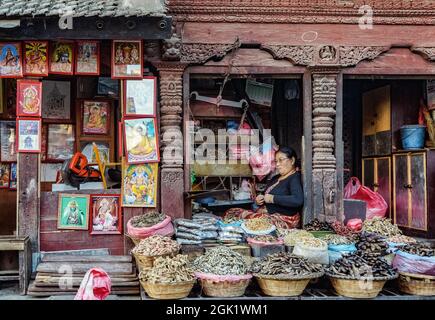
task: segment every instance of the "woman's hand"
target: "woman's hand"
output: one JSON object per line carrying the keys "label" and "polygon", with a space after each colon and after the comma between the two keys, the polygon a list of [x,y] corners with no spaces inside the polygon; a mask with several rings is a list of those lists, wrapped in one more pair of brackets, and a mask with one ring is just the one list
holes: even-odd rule
{"label": "woman's hand", "polygon": [[273,195],[270,194],[266,194],[264,197],[264,202],[267,203],[273,203]]}
{"label": "woman's hand", "polygon": [[263,195],[258,195],[255,200],[257,205],[261,205],[260,206],[264,204],[264,200],[265,196]]}

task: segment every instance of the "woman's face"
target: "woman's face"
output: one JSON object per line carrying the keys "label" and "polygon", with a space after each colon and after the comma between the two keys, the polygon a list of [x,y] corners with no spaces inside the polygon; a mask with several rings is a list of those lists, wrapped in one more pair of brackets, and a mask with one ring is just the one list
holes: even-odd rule
{"label": "woman's face", "polygon": [[278,171],[281,176],[285,175],[294,169],[294,158],[289,159],[287,155],[286,154],[281,152],[277,152],[275,155],[275,159],[276,167]]}

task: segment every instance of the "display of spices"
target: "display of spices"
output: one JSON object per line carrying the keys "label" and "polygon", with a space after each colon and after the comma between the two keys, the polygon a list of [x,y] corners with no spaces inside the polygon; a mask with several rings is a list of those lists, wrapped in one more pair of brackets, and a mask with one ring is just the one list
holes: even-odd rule
{"label": "display of spices", "polygon": [[243,275],[248,273],[248,267],[246,261],[241,254],[238,253],[225,246],[220,246],[207,250],[205,254],[196,258],[193,263],[193,267],[195,271],[216,275]]}
{"label": "display of spices", "polygon": [[391,267],[384,259],[370,254],[366,254],[362,251],[358,251],[353,253],[347,254],[337,260],[327,268],[327,274],[334,276],[338,276],[349,277],[354,279],[388,277],[396,276],[396,270]]}
{"label": "display of spices", "polygon": [[281,252],[270,255],[264,257],[260,260],[254,262],[251,267],[251,272],[254,273],[264,275],[274,275],[278,276],[280,275],[290,277],[297,277],[311,275],[315,273],[319,273],[323,272],[323,268],[321,264],[317,264],[309,263],[307,259],[288,253]]}
{"label": "display of spices", "polygon": [[358,242],[357,240],[356,246],[357,250],[363,251],[367,254],[376,255],[380,256],[386,254],[386,251],[389,247],[387,243],[383,237],[375,233],[371,233],[363,232],[359,237]]}
{"label": "display of spices", "polygon": [[293,246],[301,239],[305,237],[312,238],[314,237],[311,233],[305,230],[296,229],[292,229],[291,231],[287,233],[287,234],[284,238],[284,244],[287,246]]}
{"label": "display of spices", "polygon": [[385,237],[389,237],[398,235],[402,234],[402,232],[398,227],[397,225],[392,224],[391,219],[377,217],[373,217],[375,218],[365,220],[363,224],[362,231],[379,234]]}
{"label": "display of spices", "polygon": [[133,248],[132,253],[141,255],[150,256],[156,256],[170,254],[179,251],[180,245],[175,241],[168,237],[163,236],[159,235],[154,235],[152,236],[141,240],[139,244]]}
{"label": "display of spices", "polygon": [[266,218],[254,218],[252,219],[248,219],[244,221],[244,224],[247,229],[253,231],[262,231],[271,229],[273,226],[270,220]]}
{"label": "display of spices", "polygon": [[152,268],[141,271],[139,275],[140,280],[145,281],[152,283],[176,283],[188,281],[191,281],[195,279],[194,272],[193,268],[191,266],[187,255],[183,255],[179,254],[174,257],[159,257],[155,260]]}
{"label": "display of spices", "polygon": [[398,235],[390,237],[386,240],[389,242],[396,243],[416,243],[417,241],[417,240],[411,237],[403,235]]}
{"label": "display of spices", "polygon": [[314,220],[309,223],[304,225],[304,229],[308,231],[334,231],[330,224],[327,222],[322,222],[315,218]]}
{"label": "display of spices", "polygon": [[166,217],[166,215],[162,213],[155,211],[154,211],[141,215],[136,216],[131,219],[130,222],[132,226],[138,228],[149,227],[157,224],[163,221]]}
{"label": "display of spices", "polygon": [[325,241],[329,244],[334,245],[344,245],[351,244],[352,242],[350,238],[341,235],[333,234],[329,234],[322,238]]}
{"label": "display of spices", "polygon": [[278,238],[274,236],[270,235],[258,235],[253,237],[253,240],[261,242],[277,242],[278,240]]}
{"label": "display of spices", "polygon": [[435,249],[428,246],[428,245],[421,243],[412,243],[414,244],[409,244],[402,246],[399,247],[400,250],[407,253],[417,255],[423,257],[434,257],[435,253]]}
{"label": "display of spices", "polygon": [[323,240],[318,238],[312,237],[313,238],[308,237],[304,237],[300,239],[298,243],[299,243],[307,247],[318,248],[323,248],[327,247],[327,243]]}

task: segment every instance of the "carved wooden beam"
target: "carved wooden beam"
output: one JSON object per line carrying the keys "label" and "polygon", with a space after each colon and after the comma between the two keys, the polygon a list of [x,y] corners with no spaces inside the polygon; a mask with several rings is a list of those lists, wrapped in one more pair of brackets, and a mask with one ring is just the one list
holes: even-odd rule
{"label": "carved wooden beam", "polygon": [[435,61],[435,47],[412,47],[411,50],[412,51],[422,55],[430,61]]}
{"label": "carved wooden beam", "polygon": [[205,44],[195,43],[193,44],[183,44],[181,47],[181,62],[185,63],[194,64],[202,64],[213,58],[221,59],[235,47],[235,43],[227,44]]}

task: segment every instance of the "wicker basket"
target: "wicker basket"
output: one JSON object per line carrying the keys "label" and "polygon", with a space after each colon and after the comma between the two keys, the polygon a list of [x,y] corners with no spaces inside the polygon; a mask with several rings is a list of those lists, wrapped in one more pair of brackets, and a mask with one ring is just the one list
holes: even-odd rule
{"label": "wicker basket", "polygon": [[376,279],[369,280],[349,279],[338,278],[329,276],[333,287],[338,294],[345,297],[356,298],[360,298],[364,299],[377,297],[382,290],[387,280],[387,279],[378,280]]}
{"label": "wicker basket", "polygon": [[200,279],[200,281],[204,294],[211,297],[236,297],[243,296],[248,285],[251,279],[243,279],[235,281],[218,281],[207,279]]}
{"label": "wicker basket", "polygon": [[271,296],[278,296],[282,297],[287,296],[298,296],[302,294],[311,279],[317,278],[323,275],[323,272],[318,274],[314,274],[309,276],[301,277],[287,278],[283,277],[269,276],[257,274],[254,275],[258,283],[264,294]]}
{"label": "wicker basket", "polygon": [[148,269],[153,267],[154,261],[156,259],[159,257],[163,257],[170,256],[172,257],[178,254],[178,250],[171,253],[155,256],[148,256],[135,253],[131,252],[135,258],[137,267],[138,267],[139,272],[145,269]]}
{"label": "wicker basket", "polygon": [[125,236],[127,236],[134,244],[136,246],[139,244],[142,239],[134,237],[126,233],[125,232]]}
{"label": "wicker basket", "polygon": [[181,299],[187,297],[190,293],[193,287],[196,280],[182,282],[170,284],[166,283],[151,283],[141,280],[140,283],[149,297],[156,299]]}
{"label": "wicker basket", "polygon": [[402,292],[414,295],[435,296],[435,276],[415,274],[400,272],[399,275],[399,287]]}

